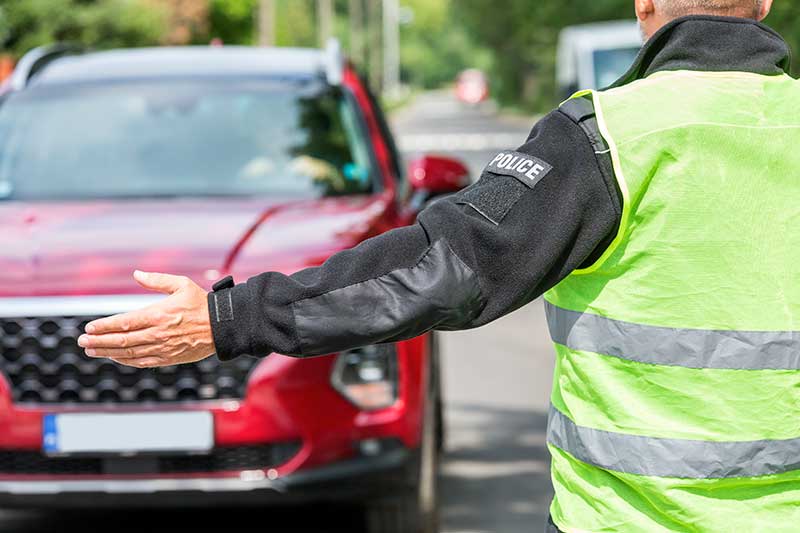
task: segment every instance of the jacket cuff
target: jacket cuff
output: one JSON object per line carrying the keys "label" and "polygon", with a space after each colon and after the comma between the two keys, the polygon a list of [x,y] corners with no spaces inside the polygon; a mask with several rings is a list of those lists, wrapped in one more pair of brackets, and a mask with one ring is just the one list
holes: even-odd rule
{"label": "jacket cuff", "polygon": [[208,306],[213,338],[218,358],[223,361],[228,361],[242,355],[252,354],[251,337],[251,325],[253,321],[253,312],[246,284],[241,284],[228,289],[208,293]]}

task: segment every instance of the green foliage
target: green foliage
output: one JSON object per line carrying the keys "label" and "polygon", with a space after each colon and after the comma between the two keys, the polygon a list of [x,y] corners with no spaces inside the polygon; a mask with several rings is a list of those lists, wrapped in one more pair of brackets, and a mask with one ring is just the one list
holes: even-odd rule
{"label": "green foliage", "polygon": [[800,18],[800,5],[791,0],[775,0],[770,14],[764,22],[777,31],[786,39],[793,53],[794,60],[792,65],[793,75],[797,76],[800,72],[800,61],[795,58],[800,58],[800,28],[797,24],[798,18]]}
{"label": "green foliage", "polygon": [[318,47],[317,31],[315,13],[315,0],[277,0],[276,5],[276,45],[283,46]]}
{"label": "green foliage", "polygon": [[151,4],[144,5],[140,0],[0,0],[0,17],[0,34],[2,49],[18,57],[33,47],[58,41],[74,42],[97,48],[150,45],[158,43],[165,30],[165,13]]}
{"label": "green foliage", "polygon": [[[632,18],[632,0],[450,0],[400,0],[401,8],[414,16],[401,29],[401,61],[403,81],[414,86],[429,88],[451,82],[462,69],[476,67],[490,72],[493,94],[504,103],[531,109],[544,109],[555,104],[554,69],[558,34],[565,26],[596,21]],[[17,56],[38,45],[60,41],[78,42],[96,48],[159,44],[167,33],[167,3],[156,0],[0,0],[0,48]],[[253,44],[256,39],[256,16],[259,0],[207,0],[209,9],[209,31],[199,41],[218,36],[227,44]],[[315,0],[276,0],[276,42],[282,46],[318,46]],[[800,13],[800,5],[788,0],[777,0],[767,22],[785,37],[794,50],[800,50],[800,30],[795,23]],[[348,49],[349,35],[348,13],[349,0],[335,0],[334,32]],[[380,31],[379,25],[373,25],[373,31]]]}
{"label": "green foliage", "polygon": [[[159,44],[169,32],[167,10],[170,3],[156,0],[0,0],[0,46],[17,57],[38,45],[61,41],[77,42],[97,48]],[[460,70],[470,67],[488,69],[492,64],[493,55],[488,49],[479,47],[456,15],[458,0],[401,0],[402,7],[413,14],[413,19],[401,27],[401,64],[403,82],[427,88],[451,82]],[[256,42],[258,0],[206,0],[208,4],[208,31],[192,37],[195,42],[202,42],[217,37],[227,44],[252,44]],[[275,0],[275,39],[278,46],[315,47],[319,45],[315,0]],[[350,27],[348,19],[350,2],[346,0],[335,0],[334,32],[348,49]],[[382,25],[372,22],[371,31],[380,33]],[[363,9],[366,16],[368,3],[381,0],[365,0]]]}
{"label": "green foliage", "polygon": [[[256,43],[256,23],[258,7],[258,0],[210,0],[210,37],[219,37],[227,44],[237,44],[250,45]],[[275,0],[275,37],[277,46],[318,46],[314,0]],[[341,10],[342,15],[346,12]]]}
{"label": "green foliage", "polygon": [[495,0],[457,0],[462,20],[479,41],[492,50],[495,55],[493,79],[499,82],[492,86],[495,94],[503,102],[517,104],[530,108],[541,108],[551,105],[555,97],[554,76],[556,44],[560,30],[568,25],[616,19],[631,18],[633,7],[632,0],[568,0],[550,1],[504,0],[500,6]]}
{"label": "green foliage", "polygon": [[401,27],[401,63],[404,81],[413,85],[428,88],[451,82],[461,70],[471,67],[488,69],[492,62],[492,53],[476,45],[464,26],[460,24],[454,10],[454,0],[404,0],[401,5],[413,14],[413,21]]}
{"label": "green foliage", "polygon": [[[540,110],[551,107],[555,102],[555,56],[558,34],[565,26],[592,22],[633,18],[633,2],[629,0],[538,0],[505,0],[501,3],[491,0],[453,0],[458,6],[457,10],[463,22],[478,42],[492,50],[494,54],[492,76],[494,93],[502,102]],[[800,5],[790,0],[776,0],[771,14],[765,22],[784,36],[794,51],[800,52],[800,30],[796,23],[800,14]]]}
{"label": "green foliage", "polygon": [[244,45],[253,44],[255,40],[255,15],[257,7],[257,0],[209,0],[209,14],[210,38],[220,38],[226,44],[237,44]]}

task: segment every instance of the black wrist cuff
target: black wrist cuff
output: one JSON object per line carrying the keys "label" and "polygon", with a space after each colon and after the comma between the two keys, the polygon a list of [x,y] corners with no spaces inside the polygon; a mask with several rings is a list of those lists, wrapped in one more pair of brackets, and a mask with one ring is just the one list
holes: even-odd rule
{"label": "black wrist cuff", "polygon": [[247,289],[245,284],[234,286],[232,277],[228,276],[213,285],[213,291],[208,294],[208,304],[211,327],[217,355],[220,360],[227,361],[251,353],[250,334],[250,326],[251,319],[249,306],[250,300],[246,295]]}

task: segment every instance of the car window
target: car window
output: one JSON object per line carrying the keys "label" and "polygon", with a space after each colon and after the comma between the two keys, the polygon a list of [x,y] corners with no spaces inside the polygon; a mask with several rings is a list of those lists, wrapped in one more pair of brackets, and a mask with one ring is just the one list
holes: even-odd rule
{"label": "car window", "polygon": [[595,84],[594,88],[601,89],[611,85],[624,74],[633,63],[641,48],[639,47],[627,47],[621,48],[595,50],[593,53]]}
{"label": "car window", "polygon": [[42,199],[238,195],[325,196],[370,193],[373,188],[372,162],[356,108],[339,90],[315,81],[278,82],[265,80],[179,80],[139,81],[39,87],[11,95],[0,108],[0,197],[26,199]]}

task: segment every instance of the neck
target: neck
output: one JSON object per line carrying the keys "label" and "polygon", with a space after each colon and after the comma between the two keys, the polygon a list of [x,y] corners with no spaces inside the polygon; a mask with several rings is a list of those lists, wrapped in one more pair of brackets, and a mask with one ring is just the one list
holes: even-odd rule
{"label": "neck", "polygon": [[672,13],[668,18],[670,21],[679,19],[688,16],[706,16],[729,17],[749,19],[758,21],[759,9],[756,5],[752,9],[740,8],[742,7],[713,10],[693,9],[688,9],[682,13]]}
{"label": "neck", "polygon": [[789,67],[789,50],[784,40],[773,30],[752,19],[701,15],[697,16],[683,17],[670,22],[660,29],[645,45],[631,69],[612,86],[620,86],[659,71],[690,70],[709,71],[741,71],[769,75],[783,74]]}

